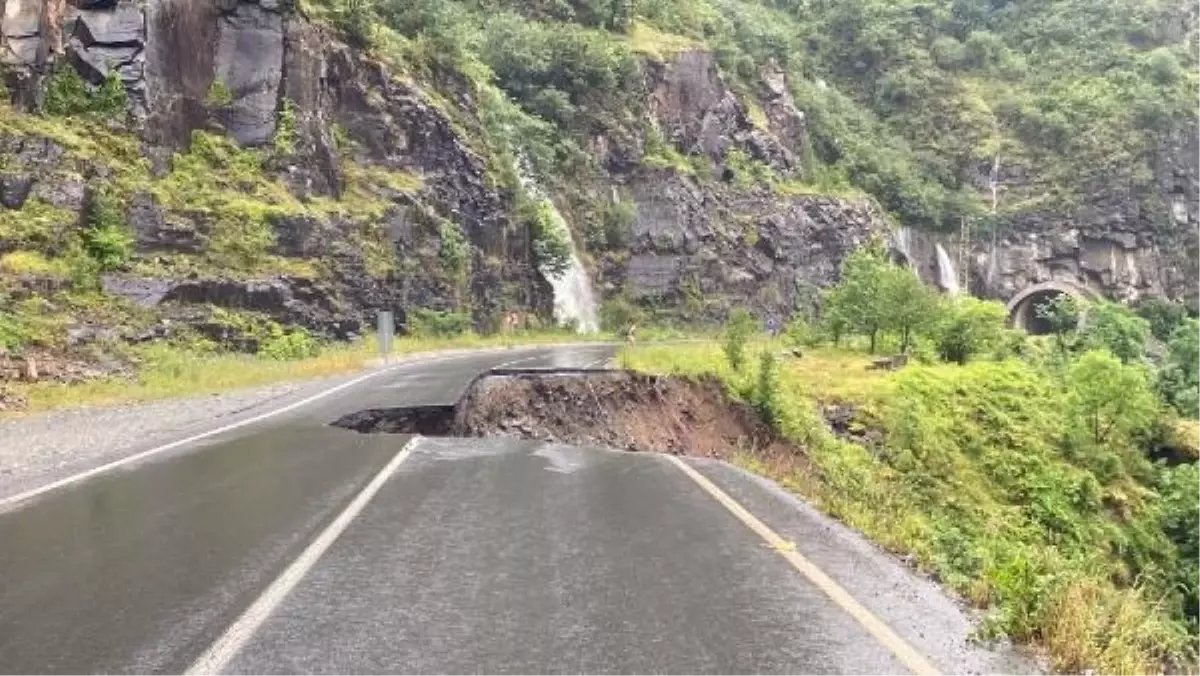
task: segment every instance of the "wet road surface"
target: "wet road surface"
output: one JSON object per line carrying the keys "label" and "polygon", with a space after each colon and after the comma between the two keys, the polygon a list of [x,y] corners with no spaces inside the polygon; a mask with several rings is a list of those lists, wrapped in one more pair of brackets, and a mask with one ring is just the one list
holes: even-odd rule
{"label": "wet road surface", "polygon": [[[399,367],[321,401],[148,458],[0,509],[0,672],[19,673],[182,672],[238,626],[244,613],[264,602],[284,573],[332,529],[356,501],[362,507],[244,635],[213,666],[230,673],[544,672],[731,673],[902,673],[911,668],[665,457],[511,440],[412,439],[401,435],[363,435],[325,425],[344,414],[367,408],[453,403],[475,374],[492,367],[578,367],[603,364],[611,347],[541,348],[443,358]],[[796,542],[846,587],[929,661],[944,671],[1015,671],[1028,669],[1019,659],[966,645],[969,622],[937,589],[765,483],[720,463],[694,461],[701,471]]]}

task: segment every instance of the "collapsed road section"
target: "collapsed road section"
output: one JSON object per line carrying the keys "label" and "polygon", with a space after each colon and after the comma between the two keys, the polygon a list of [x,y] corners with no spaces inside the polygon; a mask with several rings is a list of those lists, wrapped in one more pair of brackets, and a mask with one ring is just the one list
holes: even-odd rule
{"label": "collapsed road section", "polygon": [[331,425],[364,433],[420,434],[425,436],[516,437],[579,445],[592,445],[639,452],[658,452],[726,458],[742,453],[781,459],[801,457],[801,449],[781,438],[749,405],[733,400],[715,378],[684,378],[642,374],[620,370],[562,370],[497,369],[484,373],[472,381],[456,405],[373,409],[360,411],[341,417]]}

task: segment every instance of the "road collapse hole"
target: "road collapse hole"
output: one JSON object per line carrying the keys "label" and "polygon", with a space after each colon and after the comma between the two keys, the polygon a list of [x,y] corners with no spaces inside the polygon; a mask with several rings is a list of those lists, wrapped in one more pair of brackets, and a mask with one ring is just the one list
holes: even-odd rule
{"label": "road collapse hole", "polygon": [[729,398],[723,385],[713,377],[687,378],[648,375],[625,371],[496,370],[474,379],[456,405],[363,410],[333,421],[334,426],[365,433],[421,434],[427,436],[487,437],[513,437],[579,445],[602,446],[631,451],[650,451],[725,458],[748,453],[762,459],[791,463],[804,457],[801,449],[783,439],[747,405]]}
{"label": "road collapse hole", "polygon": [[332,422],[333,426],[364,433],[418,434],[426,436],[447,436],[451,434],[455,406],[425,406],[419,407],[371,409],[355,412],[344,416]]}

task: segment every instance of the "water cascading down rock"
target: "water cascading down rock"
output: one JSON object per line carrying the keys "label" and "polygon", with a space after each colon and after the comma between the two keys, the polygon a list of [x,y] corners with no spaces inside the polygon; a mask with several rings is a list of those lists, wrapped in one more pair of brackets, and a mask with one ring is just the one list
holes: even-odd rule
{"label": "water cascading down rock", "polygon": [[544,205],[550,217],[548,225],[555,230],[554,235],[571,243],[569,259],[565,268],[560,271],[541,268],[540,272],[551,285],[554,299],[554,318],[560,324],[575,324],[579,333],[594,333],[599,331],[598,309],[590,278],[577,252],[568,224],[550,199],[543,194],[533,177],[517,162],[514,167],[524,189],[530,197]]}
{"label": "water cascading down rock", "polygon": [[950,257],[940,242],[935,245],[938,276],[938,285],[944,292],[950,295],[957,295],[960,291],[960,287],[956,269]]}

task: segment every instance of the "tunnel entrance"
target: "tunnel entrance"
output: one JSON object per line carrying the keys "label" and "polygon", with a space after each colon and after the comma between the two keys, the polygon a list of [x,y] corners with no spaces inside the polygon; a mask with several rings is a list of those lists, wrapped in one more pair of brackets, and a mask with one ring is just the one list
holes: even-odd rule
{"label": "tunnel entrance", "polygon": [[1086,301],[1096,299],[1099,295],[1092,290],[1079,284],[1066,281],[1051,281],[1038,284],[1027,288],[1009,300],[1007,307],[1009,315],[1009,323],[1012,327],[1022,329],[1032,335],[1045,335],[1051,333],[1050,323],[1038,316],[1037,308],[1063,295],[1069,295],[1079,301]]}
{"label": "tunnel entrance", "polygon": [[1029,335],[1046,335],[1052,333],[1052,327],[1049,321],[1039,315],[1038,308],[1065,294],[1061,291],[1051,290],[1045,290],[1030,295],[1018,308],[1014,318],[1014,326],[1024,329]]}

